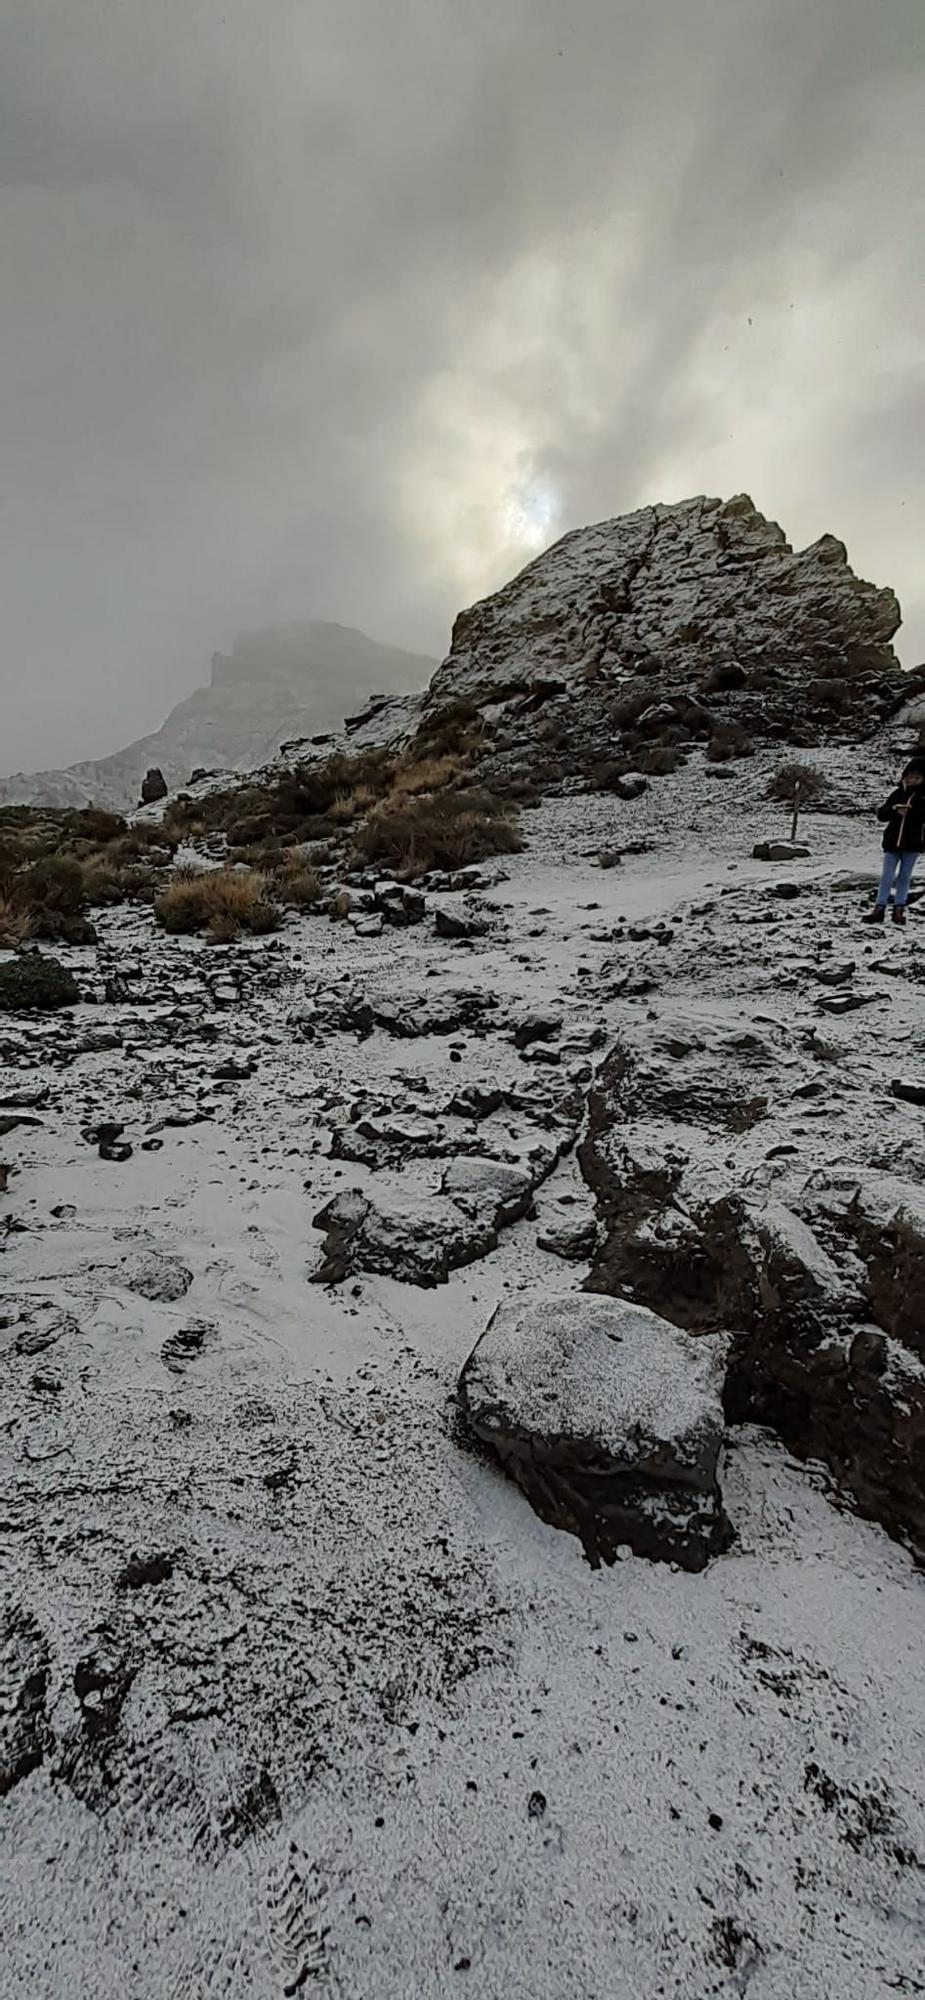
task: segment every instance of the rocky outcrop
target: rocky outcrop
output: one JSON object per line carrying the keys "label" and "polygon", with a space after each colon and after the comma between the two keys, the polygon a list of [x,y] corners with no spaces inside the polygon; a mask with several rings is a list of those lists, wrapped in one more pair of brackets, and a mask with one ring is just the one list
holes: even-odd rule
{"label": "rocky outcrop", "polygon": [[141,805],[146,805],[158,803],[168,795],[168,786],[160,768],[155,766],[148,769],[141,785],[140,792]]}
{"label": "rocky outcrop", "polygon": [[[685,1033],[630,1034],[600,1068],[591,1097],[588,1127],[578,1158],[597,1199],[601,1238],[586,1285],[595,1294],[633,1298],[698,1336],[734,1327],[724,1399],[730,1423],[757,1422],[774,1430],[798,1455],[825,1463],[857,1507],[925,1559],[925,1210],[916,1184],[860,1164],[854,1172],[818,1159],[808,1176],[799,1139],[803,1106],[811,1117],[818,1097],[826,1104],[826,1125],[836,1125],[845,1095],[840,1052],[806,1030],[796,1042],[783,1029],[768,1038],[747,1027],[708,1031],[700,1024]],[[774,1101],[785,1081],[794,1137],[770,1146]],[[917,1147],[907,1141],[897,1151],[915,1173]],[[846,1145],[841,1129],[825,1151]],[[872,1097],[873,1127],[884,1114]]]}
{"label": "rocky outcrop", "polygon": [[795,553],[780,527],[762,516],[745,494],[725,502],[700,497],[675,505],[657,505],[568,534],[501,590],[457,617],[450,652],[431,683],[429,708],[473,702],[487,722],[486,764],[500,775],[523,764],[526,739],[532,771],[580,769],[595,759],[617,757],[610,782],[659,768],[659,757],[701,741],[718,760],[764,735],[800,742],[870,729],[910,693],[891,643],[901,619],[896,596],[854,576],[842,544],[830,535]]}
{"label": "rocky outcrop", "polygon": [[716,1469],[724,1426],[720,1395],[725,1344],[708,1338],[695,1340],[659,1317],[626,1300],[594,1298],[579,1293],[554,1297],[538,1293],[499,1307],[462,1371],[458,1395],[466,1421],[522,1488],[541,1518],[578,1536],[592,1565],[613,1562],[623,1548],[696,1571],[730,1542],[731,1530],[722,1508]]}

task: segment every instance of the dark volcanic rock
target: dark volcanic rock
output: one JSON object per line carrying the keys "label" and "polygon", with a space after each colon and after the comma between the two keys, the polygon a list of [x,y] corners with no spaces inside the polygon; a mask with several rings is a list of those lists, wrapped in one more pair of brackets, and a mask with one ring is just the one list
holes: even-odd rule
{"label": "dark volcanic rock", "polygon": [[553,1164],[555,1155],[552,1150],[535,1172],[480,1155],[462,1156],[451,1161],[443,1175],[440,1197],[422,1198],[411,1208],[386,1199],[374,1201],[355,1190],[336,1195],[314,1218],[314,1226],[326,1232],[323,1258],[314,1276],[316,1282],[335,1284],[362,1272],[387,1275],[424,1288],[446,1282],[451,1271],[476,1260],[496,1248],[501,1231],[531,1211],[534,1188]]}
{"label": "dark volcanic rock", "polygon": [[168,795],[168,785],[159,767],[152,767],[147,772],[142,782],[140,791],[141,805],[147,805],[157,803]]}
{"label": "dark volcanic rock", "polygon": [[633,1303],[574,1294],[555,1298],[537,1294],[500,1307],[462,1370],[458,1394],[465,1417],[479,1439],[489,1444],[543,1519],[578,1536],[592,1565],[613,1561],[621,1547],[695,1571],[730,1543],[731,1530],[722,1508],[716,1468],[724,1430],[720,1398],[723,1342],[693,1339]]}
{"label": "dark volcanic rock", "polygon": [[891,1083],[891,1093],[897,1099],[918,1106],[925,1106],[925,1081],[920,1082],[898,1079],[894,1079]]}

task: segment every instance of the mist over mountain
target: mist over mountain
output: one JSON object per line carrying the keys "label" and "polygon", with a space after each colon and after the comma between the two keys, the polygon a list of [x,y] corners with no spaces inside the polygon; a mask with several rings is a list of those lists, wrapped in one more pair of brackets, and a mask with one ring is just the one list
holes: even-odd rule
{"label": "mist over mountain", "polygon": [[428,657],[385,645],[352,628],[329,622],[313,622],[249,631],[238,636],[230,654],[214,653],[210,681],[172,709],[162,727],[108,756],[29,774],[17,773],[0,780],[0,804],[28,803],[52,807],[81,807],[89,802],[118,811],[137,803],[141,781],[149,767],[159,767],[170,789],[186,784],[195,768],[245,770],[273,755],[287,739],[322,734],[340,725],[347,714],[370,695],[424,686],[436,664]]}

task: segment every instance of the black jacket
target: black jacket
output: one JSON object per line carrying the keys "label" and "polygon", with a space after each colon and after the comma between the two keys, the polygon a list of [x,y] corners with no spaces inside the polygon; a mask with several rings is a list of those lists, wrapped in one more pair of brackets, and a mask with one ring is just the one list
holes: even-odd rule
{"label": "black jacket", "polygon": [[925,852],[925,783],[906,791],[901,786],[894,790],[878,812],[878,820],[886,823],[882,846],[885,852]]}

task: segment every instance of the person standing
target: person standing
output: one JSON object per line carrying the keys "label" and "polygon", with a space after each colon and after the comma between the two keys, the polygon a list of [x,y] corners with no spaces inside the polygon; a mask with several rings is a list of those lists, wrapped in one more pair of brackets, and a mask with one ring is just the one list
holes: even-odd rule
{"label": "person standing", "polygon": [[883,867],[875,906],[862,921],[870,924],[883,923],[893,893],[892,921],[899,926],[906,923],[906,907],[912,875],[917,861],[925,846],[925,766],[912,759],[903,772],[899,784],[878,811],[878,819],[886,824],[883,839]]}

